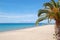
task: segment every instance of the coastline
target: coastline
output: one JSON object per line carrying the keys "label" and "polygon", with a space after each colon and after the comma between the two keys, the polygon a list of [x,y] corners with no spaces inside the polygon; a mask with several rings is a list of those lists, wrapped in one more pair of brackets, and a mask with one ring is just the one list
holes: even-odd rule
{"label": "coastline", "polygon": [[0,40],[56,40],[52,37],[55,37],[53,36],[54,32],[54,25],[44,25],[46,26],[37,27],[29,28],[17,30],[8,31],[6,32],[0,32]]}

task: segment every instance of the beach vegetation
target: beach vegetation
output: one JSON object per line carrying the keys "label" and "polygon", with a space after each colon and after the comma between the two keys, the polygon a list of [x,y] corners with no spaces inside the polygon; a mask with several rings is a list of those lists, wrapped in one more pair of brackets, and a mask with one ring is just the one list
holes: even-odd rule
{"label": "beach vegetation", "polygon": [[[52,19],[55,20],[55,24],[56,24],[55,28],[55,32],[57,40],[60,40],[60,0],[57,1],[57,2],[54,0],[49,1],[51,2],[47,2],[42,5],[44,5],[44,9],[39,9],[38,12],[38,18],[36,22],[36,25],[40,24],[38,23],[46,19],[48,19],[48,21],[49,23]],[[43,14],[45,15],[42,15]],[[58,31],[57,32],[57,30],[58,30]]]}

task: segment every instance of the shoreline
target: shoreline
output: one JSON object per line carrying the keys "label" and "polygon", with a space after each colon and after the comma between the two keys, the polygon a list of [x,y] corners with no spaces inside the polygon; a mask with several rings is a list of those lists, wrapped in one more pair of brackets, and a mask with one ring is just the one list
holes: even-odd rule
{"label": "shoreline", "polygon": [[54,35],[53,37],[54,31],[54,25],[44,25],[46,26],[41,26],[29,28],[17,30],[8,31],[4,32],[0,32],[0,40],[55,40],[53,39]]}
{"label": "shoreline", "polygon": [[56,25],[54,24],[48,24],[44,25],[34,26],[24,28],[14,29],[7,30],[3,31],[5,30],[0,31],[0,34],[2,32],[6,32],[10,31],[19,30],[28,29],[38,27],[42,27],[48,25]]}

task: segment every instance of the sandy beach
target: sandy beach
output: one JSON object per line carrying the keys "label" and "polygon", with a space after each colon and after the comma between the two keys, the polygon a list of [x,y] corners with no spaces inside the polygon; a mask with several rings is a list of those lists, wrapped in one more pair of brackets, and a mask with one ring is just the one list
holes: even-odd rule
{"label": "sandy beach", "polygon": [[29,28],[18,30],[8,31],[4,32],[0,32],[0,40],[56,40],[52,37],[55,37],[53,36],[54,32],[54,25],[44,25],[46,26],[37,27]]}

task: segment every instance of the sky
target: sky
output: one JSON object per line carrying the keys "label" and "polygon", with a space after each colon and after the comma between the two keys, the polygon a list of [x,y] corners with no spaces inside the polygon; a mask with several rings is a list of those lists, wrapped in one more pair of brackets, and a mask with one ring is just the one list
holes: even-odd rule
{"label": "sky", "polygon": [[[38,17],[37,18],[38,11],[39,9],[44,8],[43,5],[43,3],[51,1],[49,0],[0,0],[0,23],[35,23]],[[45,21],[41,21],[44,23],[48,22],[47,21],[46,19]]]}

